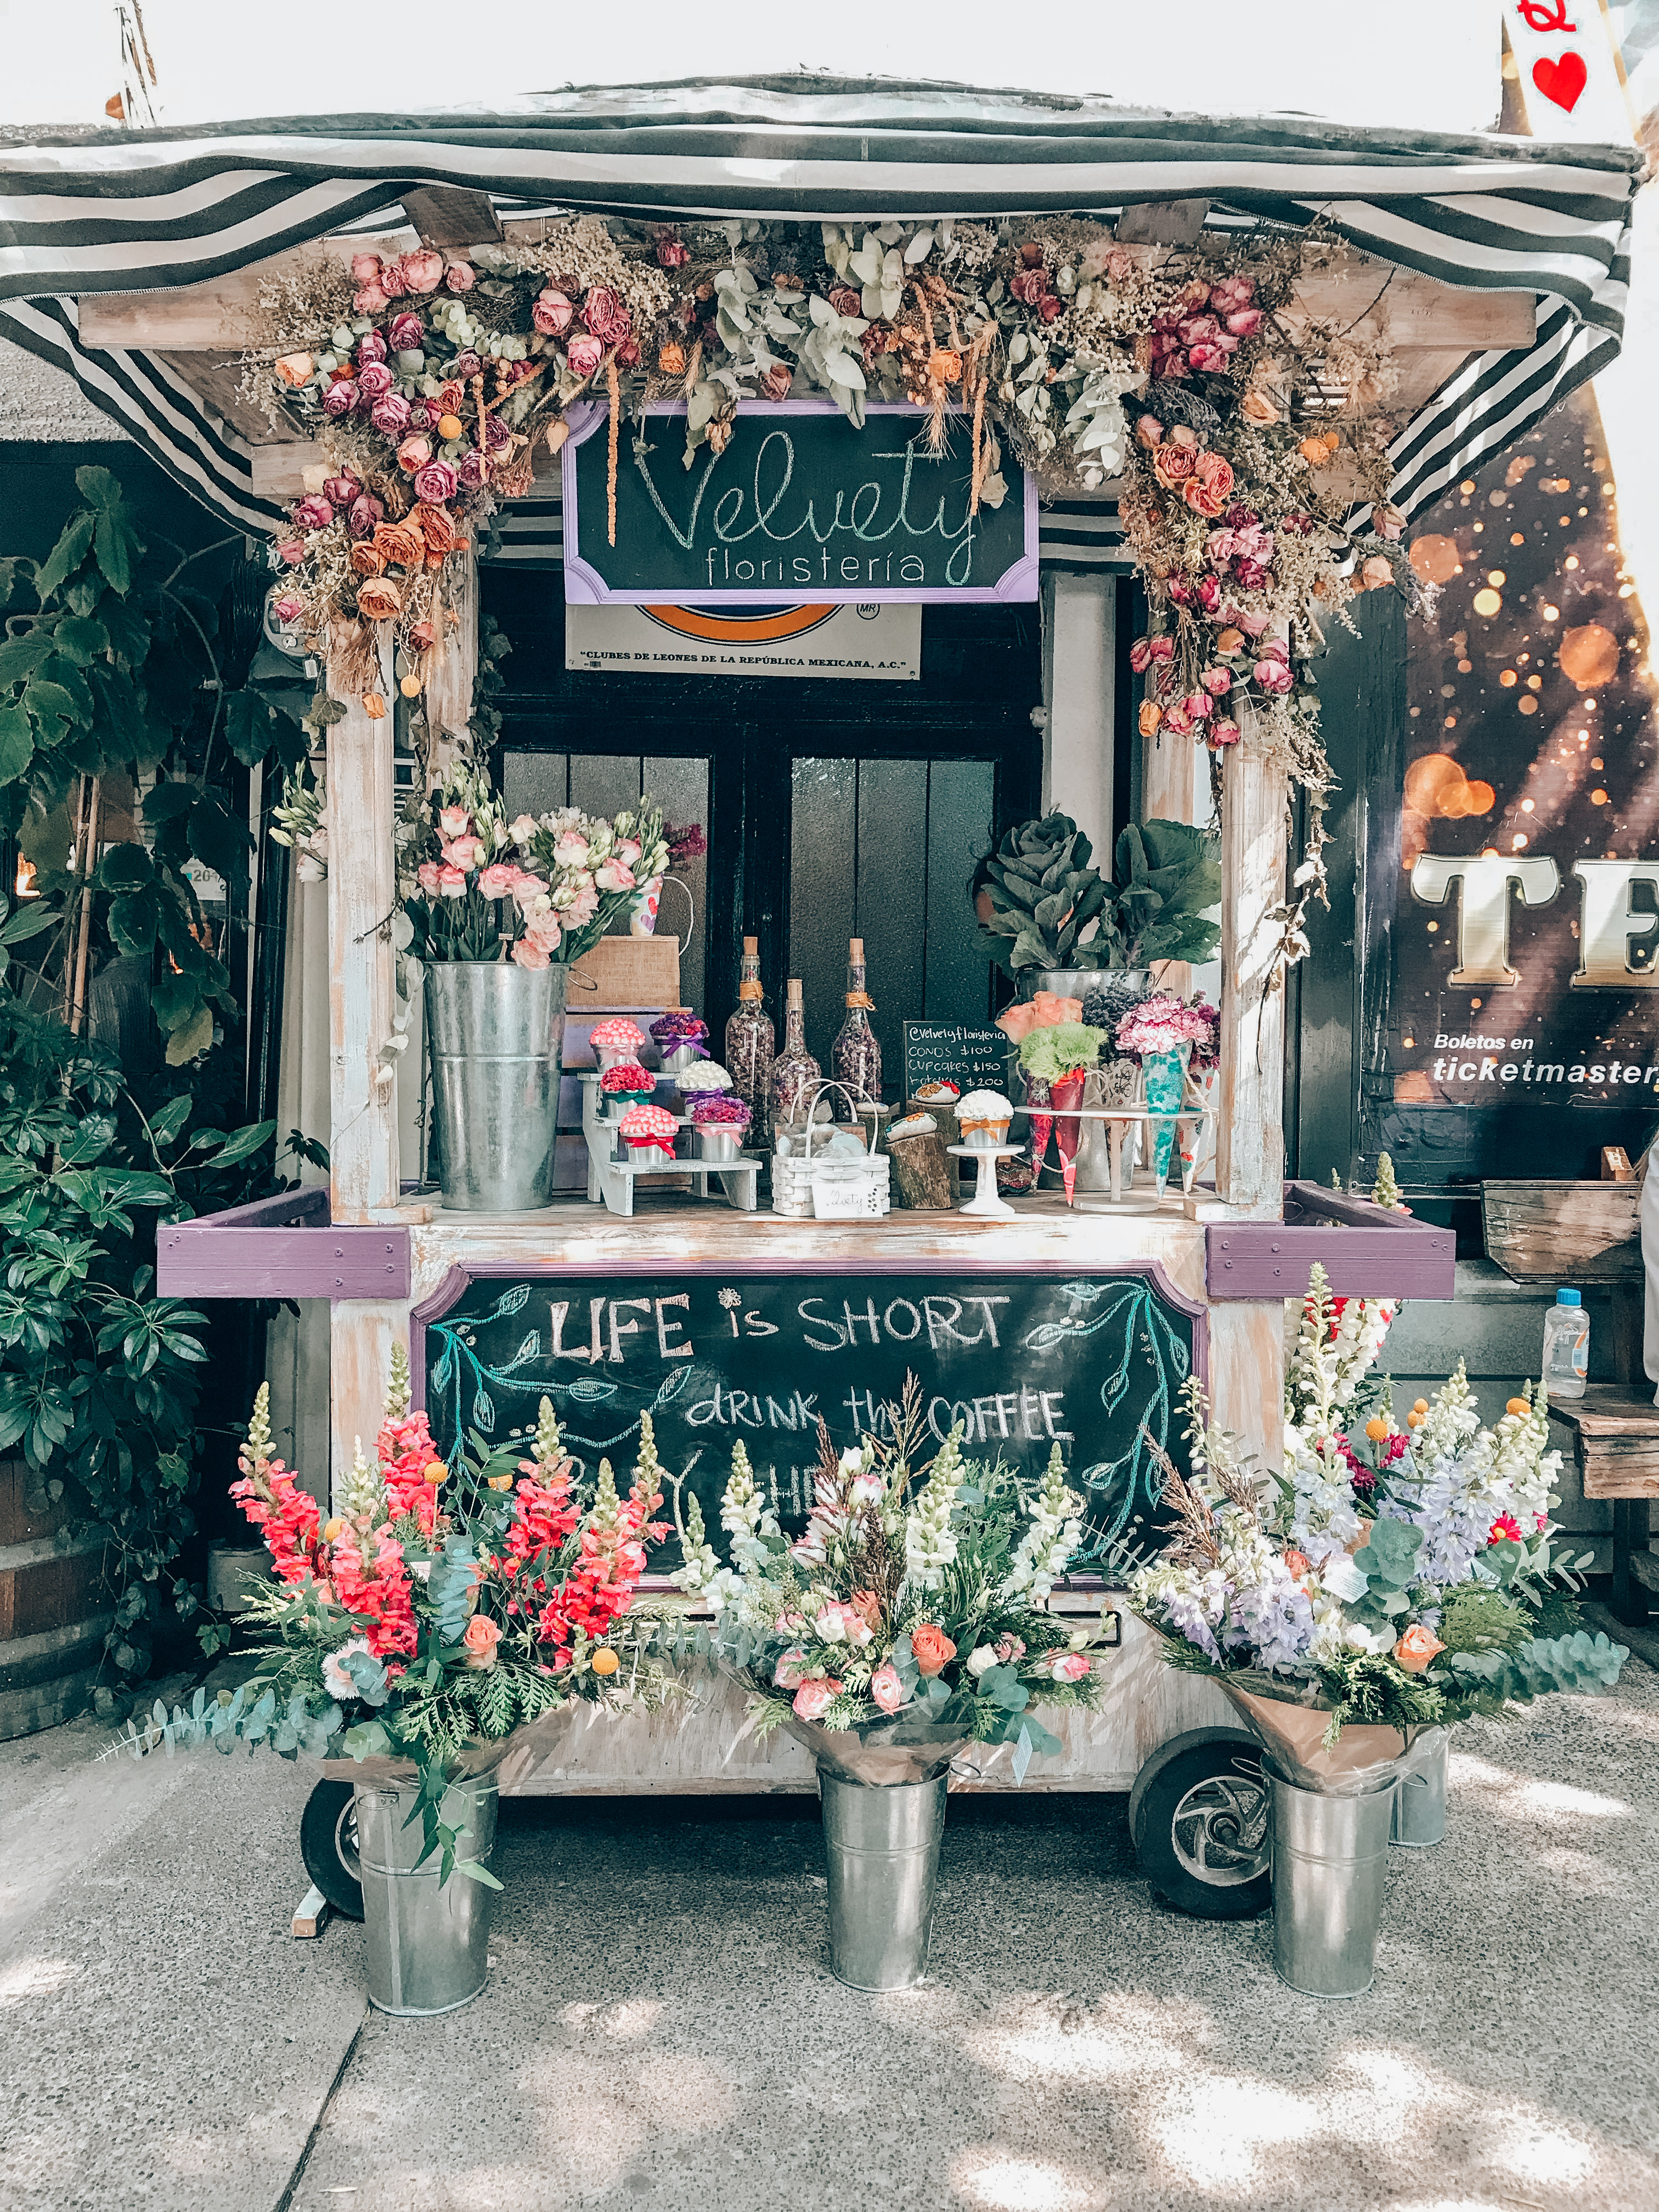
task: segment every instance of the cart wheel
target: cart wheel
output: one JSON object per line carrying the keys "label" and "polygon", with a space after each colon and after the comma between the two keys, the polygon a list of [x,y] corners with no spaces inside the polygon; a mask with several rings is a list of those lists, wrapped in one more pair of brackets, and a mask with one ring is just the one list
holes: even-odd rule
{"label": "cart wheel", "polygon": [[1228,1918],[1255,1917],[1272,1903],[1268,1851],[1269,1790],[1261,1771],[1259,1746],[1242,1731],[1198,1731],[1164,1745],[1138,1775],[1130,1806],[1132,1833],[1140,1869],[1152,1887],[1174,1908],[1199,1917]]}
{"label": "cart wheel", "polygon": [[354,1791],[349,1783],[325,1779],[316,1784],[305,1806],[301,1822],[301,1847],[305,1867],[313,1883],[335,1910],[344,1917],[362,1921],[364,1912],[360,1873]]}

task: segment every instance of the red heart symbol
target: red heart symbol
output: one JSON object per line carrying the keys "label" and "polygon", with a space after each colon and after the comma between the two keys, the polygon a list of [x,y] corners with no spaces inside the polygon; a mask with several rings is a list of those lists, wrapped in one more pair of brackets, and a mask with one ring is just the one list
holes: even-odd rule
{"label": "red heart symbol", "polygon": [[1569,51],[1559,62],[1545,57],[1533,65],[1532,79],[1539,92],[1570,113],[1586,87],[1588,74],[1586,64],[1578,53]]}

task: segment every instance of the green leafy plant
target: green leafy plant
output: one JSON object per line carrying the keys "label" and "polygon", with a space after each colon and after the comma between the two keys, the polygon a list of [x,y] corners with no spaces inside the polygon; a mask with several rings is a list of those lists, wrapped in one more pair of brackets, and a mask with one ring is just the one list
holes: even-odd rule
{"label": "green leafy plant", "polygon": [[1204,960],[1218,943],[1219,927],[1204,915],[1221,897],[1216,839],[1187,824],[1161,819],[1128,827],[1119,836],[1115,852],[1115,881],[1107,882],[1094,865],[1091,842],[1068,816],[1057,812],[1012,828],[984,865],[993,913],[980,928],[981,943],[1005,972],[1016,977],[1028,969],[1093,970],[1143,966],[1156,959]]}
{"label": "green leafy plant", "polygon": [[1019,1064],[1028,1076],[1052,1084],[1077,1071],[1095,1067],[1106,1031],[1079,1023],[1064,1023],[1031,1030],[1019,1047]]}

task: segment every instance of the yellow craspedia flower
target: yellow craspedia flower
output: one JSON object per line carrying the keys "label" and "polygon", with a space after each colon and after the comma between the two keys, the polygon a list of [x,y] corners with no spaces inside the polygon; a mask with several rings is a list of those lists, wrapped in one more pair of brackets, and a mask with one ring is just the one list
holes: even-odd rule
{"label": "yellow craspedia flower", "polygon": [[619,1670],[621,1662],[616,1651],[609,1647],[601,1646],[595,1650],[592,1656],[591,1664],[593,1672],[602,1676],[611,1676]]}

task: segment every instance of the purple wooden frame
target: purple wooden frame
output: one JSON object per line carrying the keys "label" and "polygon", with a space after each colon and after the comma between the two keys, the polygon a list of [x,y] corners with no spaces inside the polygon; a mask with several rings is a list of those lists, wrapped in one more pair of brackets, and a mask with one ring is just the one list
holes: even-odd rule
{"label": "purple wooden frame", "polygon": [[[1091,1267],[1058,1262],[994,1266],[988,1259],[976,1266],[951,1260],[919,1260],[885,1267],[830,1267],[808,1261],[778,1261],[742,1270],[745,1280],[927,1275],[1037,1275],[1057,1278],[1087,1276],[1138,1278],[1148,1283],[1168,1304],[1194,1322],[1193,1370],[1207,1391],[1209,1377],[1207,1307],[1178,1292],[1159,1261]],[[729,1260],[685,1262],[670,1266],[646,1261],[581,1263],[493,1261],[453,1263],[437,1291],[411,1310],[410,1339],[411,1403],[416,1411],[426,1407],[425,1328],[451,1310],[475,1279],[576,1280],[608,1278],[729,1276],[734,1272]]]}
{"label": "purple wooden frame", "polygon": [[157,1291],[160,1295],[202,1298],[305,1298],[399,1300],[409,1298],[412,1285],[410,1231],[404,1224],[333,1224],[327,1188],[314,1185],[197,1219],[163,1226],[157,1237]]}
{"label": "purple wooden frame", "polygon": [[[1455,1238],[1453,1230],[1419,1222],[1362,1198],[1296,1180],[1285,1185],[1285,1221],[1228,1221],[1206,1224],[1206,1286],[1211,1303],[1305,1297],[1313,1263],[1322,1266],[1334,1295],[1444,1300],[1455,1295]],[[1322,1218],[1299,1221],[1297,1214]]]}
{"label": "purple wooden frame", "polygon": [[[567,417],[571,428],[562,457],[563,562],[566,601],[570,604],[708,605],[927,604],[1029,602],[1039,596],[1039,525],[1037,486],[1032,473],[1024,471],[1024,554],[994,585],[961,587],[841,586],[835,586],[686,589],[684,586],[653,591],[612,591],[597,570],[579,556],[577,528],[578,501],[576,451],[606,420],[607,403],[584,400],[573,405]],[[839,416],[840,410],[828,399],[739,403],[738,413],[752,416]],[[921,420],[927,410],[900,404],[870,403],[866,415],[904,415]],[[659,402],[645,410],[654,417],[685,414],[685,402]]]}

